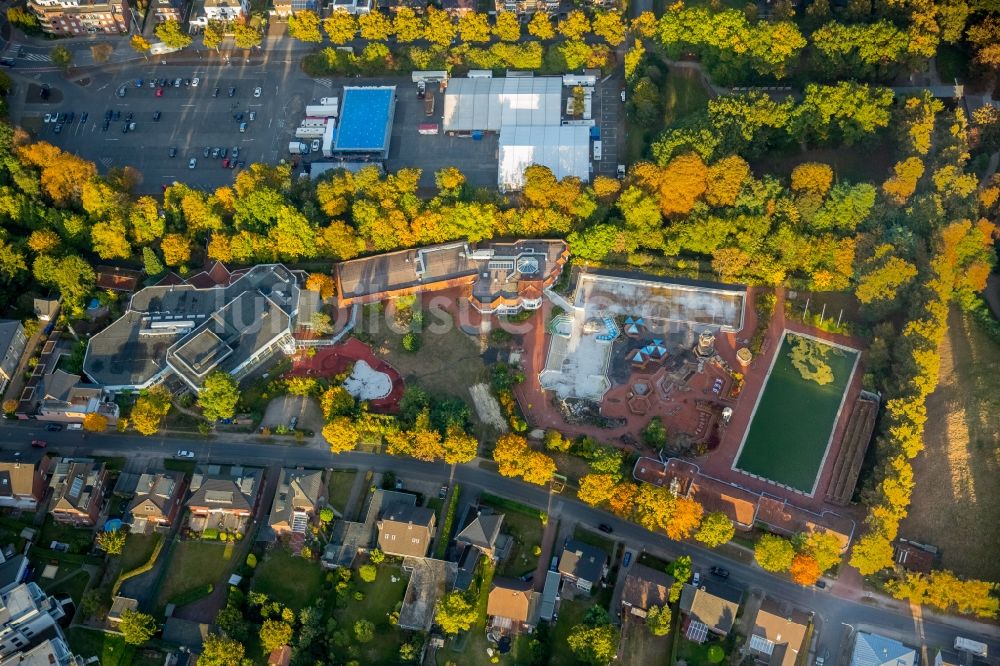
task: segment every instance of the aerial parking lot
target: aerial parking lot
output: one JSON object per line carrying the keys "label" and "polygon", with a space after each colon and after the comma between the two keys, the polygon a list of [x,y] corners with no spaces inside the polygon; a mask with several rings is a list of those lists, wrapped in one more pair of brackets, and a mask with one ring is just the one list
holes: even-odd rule
{"label": "aerial parking lot", "polygon": [[[497,182],[498,136],[489,132],[478,138],[420,134],[421,123],[442,123],[444,96],[437,86],[429,86],[426,93],[435,97],[434,109],[430,116],[410,76],[367,78],[308,78],[292,63],[277,67],[151,65],[144,63],[120,67],[116,72],[98,73],[80,85],[57,80],[52,83],[63,90],[61,101],[49,103],[35,96],[26,100],[15,120],[41,139],[95,162],[101,172],[130,165],[142,172],[139,193],[157,193],[176,180],[207,192],[231,183],[240,169],[254,162],[275,164],[288,159],[298,169],[313,161],[332,161],[318,152],[291,157],[287,147],[308,106],[325,97],[342,97],[344,86],[396,85],[397,93],[386,169],[422,168],[421,187],[434,187],[434,172],[452,165],[463,172],[471,186],[495,187]],[[595,122],[600,125],[604,143],[603,159],[593,164],[593,174],[614,175],[618,152],[615,139],[621,117],[617,83],[600,84],[595,100]]]}

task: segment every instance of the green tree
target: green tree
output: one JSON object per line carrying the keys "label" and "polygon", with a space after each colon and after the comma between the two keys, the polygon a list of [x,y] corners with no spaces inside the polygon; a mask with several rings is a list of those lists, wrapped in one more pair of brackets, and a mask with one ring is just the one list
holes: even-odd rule
{"label": "green tree", "polygon": [[704,517],[698,530],[694,536],[696,540],[712,548],[714,548],[729,542],[735,534],[735,527],[732,521],[722,512],[711,512]]}
{"label": "green tree", "polygon": [[401,43],[411,43],[423,37],[424,31],[424,27],[422,17],[418,16],[412,8],[408,7],[399,7],[393,19],[393,30],[396,36],[397,41]]}
{"label": "green tree", "polygon": [[320,29],[320,20],[318,16],[315,12],[308,10],[298,10],[288,18],[288,35],[294,39],[301,41],[318,43],[322,41],[322,35]]}
{"label": "green tree", "polygon": [[68,255],[57,259],[47,255],[43,255],[36,258],[32,268],[35,279],[42,285],[56,288],[62,294],[64,307],[68,308],[71,312],[82,310],[82,302],[84,297],[89,294],[95,283],[95,274],[90,265],[83,259],[75,255]]}
{"label": "green tree", "polygon": [[356,640],[363,644],[371,642],[375,635],[375,625],[370,621],[362,619],[355,622],[353,629]]}
{"label": "green tree", "polygon": [[51,48],[50,57],[53,64],[65,70],[69,68],[72,62],[73,55],[69,49],[62,45]]}
{"label": "green tree", "polygon": [[213,372],[206,377],[201,391],[198,398],[198,405],[202,408],[204,417],[210,421],[232,418],[235,414],[240,395],[237,382],[227,372],[219,370]]}
{"label": "green tree", "polygon": [[157,630],[157,622],[153,616],[133,610],[126,610],[121,613],[119,629],[123,635],[125,642],[130,645],[141,645],[145,643],[154,636]]}
{"label": "green tree", "polygon": [[377,548],[376,548],[371,551],[369,555],[369,559],[373,564],[378,565],[384,562],[385,558],[384,552]]}
{"label": "green tree", "polygon": [[151,277],[160,275],[165,270],[163,264],[157,256],[153,248],[147,246],[143,248],[143,262],[145,273]]}
{"label": "green tree", "polygon": [[234,34],[234,41],[237,48],[248,49],[259,47],[262,42],[262,33],[260,29],[248,23],[237,22],[234,26],[233,30]]}
{"label": "green tree", "polygon": [[192,38],[186,33],[182,29],[178,21],[174,20],[168,20],[157,25],[154,32],[159,39],[167,46],[173,48],[184,48],[191,44]]}
{"label": "green tree", "polygon": [[163,419],[169,412],[171,405],[171,395],[167,389],[161,385],[153,387],[140,393],[129,415],[129,419],[133,427],[141,434],[148,436],[156,433]]}
{"label": "green tree", "polygon": [[353,15],[342,9],[337,9],[327,18],[323,22],[323,28],[333,44],[341,45],[345,44],[351,41],[357,33],[358,29],[357,19]]}
{"label": "green tree", "polygon": [[[583,622],[574,627],[567,638],[567,643],[571,651],[577,660],[595,666],[606,666],[616,655],[619,642],[618,630],[611,624],[606,611],[599,607],[592,607],[584,617]],[[598,613],[590,613],[595,608],[604,612]]]}
{"label": "green tree", "polygon": [[766,571],[775,572],[783,572],[788,570],[795,555],[795,550],[790,541],[779,536],[768,534],[763,534],[755,546],[754,554],[756,562]]}
{"label": "green tree", "polygon": [[358,573],[361,580],[366,583],[371,583],[375,581],[377,577],[377,569],[375,565],[371,564],[366,564],[359,567]]}
{"label": "green tree", "polygon": [[672,615],[669,606],[658,606],[654,605],[648,609],[645,621],[647,627],[652,635],[657,636],[664,636],[668,634],[670,630]]}
{"label": "green tree", "polygon": [[667,439],[667,431],[662,422],[661,417],[654,416],[645,427],[642,431],[641,435],[644,442],[649,446],[655,448],[663,447],[666,443]]}
{"label": "green tree", "polygon": [[262,624],[259,634],[261,644],[265,653],[269,653],[285,645],[290,645],[293,633],[292,627],[289,623],[275,619],[266,619]]}
{"label": "green tree", "polygon": [[225,37],[226,26],[222,21],[214,20],[209,20],[207,23],[202,35],[203,43],[206,48],[214,48],[218,51]]}
{"label": "green tree", "polygon": [[103,531],[98,534],[96,539],[98,547],[105,551],[109,555],[116,556],[121,554],[125,544],[127,533],[121,529],[111,531]]}
{"label": "green tree", "polygon": [[130,45],[136,52],[144,55],[144,56],[148,54],[151,48],[151,44],[141,35],[136,34],[131,37],[130,41]]}
{"label": "green tree", "polygon": [[516,13],[512,12],[505,11],[497,13],[493,29],[493,34],[499,39],[504,42],[517,42],[521,36],[521,24]]}
{"label": "green tree", "polygon": [[435,621],[447,635],[455,635],[460,632],[469,630],[477,620],[477,609],[475,603],[460,591],[455,590],[444,596],[438,603],[435,610]]}
{"label": "green tree", "polygon": [[198,662],[203,666],[243,666],[245,651],[244,645],[236,640],[219,635],[209,634],[203,641],[202,653],[198,658]]}

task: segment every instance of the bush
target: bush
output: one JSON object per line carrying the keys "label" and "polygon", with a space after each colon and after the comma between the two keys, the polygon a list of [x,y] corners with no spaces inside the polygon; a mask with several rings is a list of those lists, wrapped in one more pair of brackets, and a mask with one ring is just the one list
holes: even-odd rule
{"label": "bush", "polygon": [[202,539],[207,540],[218,540],[220,535],[218,530],[213,528],[208,528],[203,531],[201,535]]}
{"label": "bush", "polygon": [[192,603],[208,596],[213,592],[214,588],[213,584],[210,583],[200,586],[174,596],[169,599],[168,602],[174,604],[179,607]]}
{"label": "bush", "polygon": [[250,569],[254,569],[257,565],[258,562],[255,554],[251,553],[247,555],[246,564]]}
{"label": "bush", "polygon": [[362,581],[366,583],[371,583],[375,581],[377,577],[377,569],[375,565],[371,564],[364,564],[359,569],[359,576]]}
{"label": "bush", "polygon": [[411,331],[404,335],[402,341],[402,346],[405,351],[413,353],[418,351],[421,346],[421,337],[416,333]]}

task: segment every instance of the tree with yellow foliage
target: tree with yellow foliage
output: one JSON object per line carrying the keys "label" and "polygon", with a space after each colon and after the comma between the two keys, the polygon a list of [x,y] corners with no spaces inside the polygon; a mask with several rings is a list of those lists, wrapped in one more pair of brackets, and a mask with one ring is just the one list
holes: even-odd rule
{"label": "tree with yellow foliage", "polygon": [[658,184],[660,208],[664,215],[684,215],[690,213],[696,203],[706,191],[707,187],[708,170],[701,158],[696,154],[690,153],[673,158],[662,171]]}
{"label": "tree with yellow foliage", "polygon": [[815,162],[806,162],[796,166],[791,173],[791,189],[795,192],[807,192],[817,194],[821,196],[828,192],[833,182],[834,173],[832,168],[826,164]]}
{"label": "tree with yellow foliage", "polygon": [[348,451],[354,450],[357,445],[359,438],[358,430],[353,420],[346,416],[341,416],[333,419],[323,427],[322,433],[330,447],[330,451],[336,454]]}
{"label": "tree with yellow foliage", "polygon": [[141,392],[133,407],[130,416],[131,425],[141,434],[148,436],[157,432],[164,417],[168,414],[171,407],[171,393],[163,386],[156,386]]}
{"label": "tree with yellow foliage", "polygon": [[108,419],[104,416],[96,412],[92,412],[85,415],[82,426],[83,425],[84,430],[91,432],[103,432],[107,429],[108,423]]}
{"label": "tree with yellow foliage", "polygon": [[511,477],[521,477],[526,482],[541,485],[547,484],[552,478],[556,471],[555,462],[547,455],[532,450],[523,436],[512,434],[508,434],[499,438],[493,452],[494,461],[498,463],[498,470],[501,475]]}
{"label": "tree with yellow foliage", "polygon": [[183,265],[190,260],[191,254],[191,245],[189,240],[185,236],[175,233],[171,233],[164,236],[161,242],[161,248],[166,265],[175,267]]}
{"label": "tree with yellow foliage", "polygon": [[704,509],[695,499],[686,497],[677,497],[666,528],[667,535],[672,539],[679,540],[688,538],[700,525]]}
{"label": "tree with yellow foliage", "polygon": [[443,442],[444,456],[445,462],[449,464],[462,464],[470,462],[475,458],[478,452],[478,440],[473,436],[466,433],[458,424],[452,424],[448,426]]}
{"label": "tree with yellow foliage", "polygon": [[324,273],[314,273],[309,274],[305,285],[307,290],[319,292],[320,298],[323,300],[329,300],[335,293],[335,284],[331,275]]}
{"label": "tree with yellow foliage", "polygon": [[613,475],[609,474],[595,474],[591,473],[580,478],[579,483],[578,499],[592,506],[597,506],[611,499],[615,489],[617,481]]}

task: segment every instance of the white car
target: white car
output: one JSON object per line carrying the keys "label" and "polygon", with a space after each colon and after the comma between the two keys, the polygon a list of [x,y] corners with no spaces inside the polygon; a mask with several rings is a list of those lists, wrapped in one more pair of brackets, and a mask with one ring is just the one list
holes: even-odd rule
{"label": "white car", "polygon": [[622,102],[624,103],[626,100],[626,93],[624,89],[620,91],[620,97]]}
{"label": "white car", "polygon": [[693,587],[700,587],[701,577],[699,572],[695,572],[693,575],[691,583]]}
{"label": "white car", "polygon": [[175,458],[182,459],[194,459],[195,457],[194,452],[187,450],[178,450],[176,454],[175,453]]}
{"label": "white car", "polygon": [[47,123],[46,124],[51,122],[52,114],[45,114],[44,118],[43,123]]}
{"label": "white car", "polygon": [[189,169],[193,169],[196,168],[197,162],[197,158],[192,157],[189,161],[189,166],[188,164]]}
{"label": "white car", "polygon": [[321,147],[321,141],[318,139],[313,139],[311,143],[311,152],[319,152]]}
{"label": "white car", "polygon": [[200,78],[196,77],[194,77],[191,82],[191,86],[193,87],[197,87],[200,83]]}
{"label": "white car", "polygon": [[262,94],[262,88],[258,86],[259,87],[255,87],[253,94],[254,98],[260,98]]}

